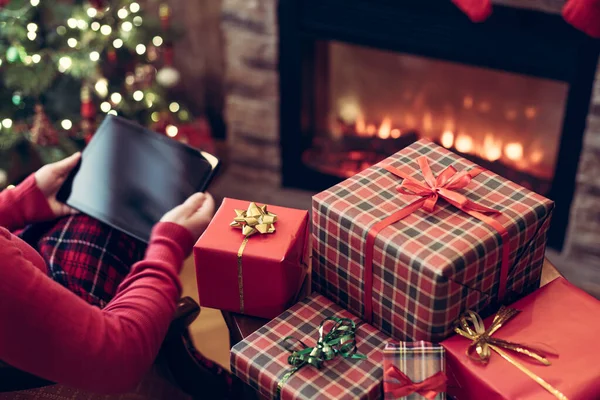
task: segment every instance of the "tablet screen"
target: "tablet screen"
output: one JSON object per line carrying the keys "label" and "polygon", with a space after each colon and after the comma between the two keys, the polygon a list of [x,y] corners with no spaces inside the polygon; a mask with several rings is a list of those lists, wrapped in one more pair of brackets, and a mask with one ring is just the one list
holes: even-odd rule
{"label": "tablet screen", "polygon": [[105,119],[82,154],[80,165],[71,175],[59,193],[59,199],[74,208],[133,236],[147,242],[153,225],[168,211],[183,202],[195,192],[204,191],[213,175],[218,163],[217,159],[213,156],[146,129],[125,119],[109,115]]}

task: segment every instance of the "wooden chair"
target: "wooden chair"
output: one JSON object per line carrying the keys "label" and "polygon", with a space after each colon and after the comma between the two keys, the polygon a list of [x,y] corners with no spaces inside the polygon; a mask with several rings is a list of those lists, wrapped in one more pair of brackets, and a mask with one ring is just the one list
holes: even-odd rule
{"label": "wooden chair", "polygon": [[[189,335],[189,326],[200,314],[200,307],[191,297],[185,297],[179,301],[175,315],[155,363],[161,374],[172,384],[194,398],[227,399],[229,387],[222,380],[216,379],[213,373],[193,355],[194,349],[189,347],[193,343]],[[0,392],[13,392],[28,389],[34,389],[54,385],[54,383],[17,369],[0,362]]]}

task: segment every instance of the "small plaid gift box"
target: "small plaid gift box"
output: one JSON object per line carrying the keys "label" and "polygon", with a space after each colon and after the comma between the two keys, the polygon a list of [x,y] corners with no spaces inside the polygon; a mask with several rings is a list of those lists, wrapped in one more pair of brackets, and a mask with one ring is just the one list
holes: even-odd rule
{"label": "small plaid gift box", "polygon": [[307,365],[295,371],[289,362],[291,353],[285,347],[285,338],[292,336],[310,347],[314,347],[319,337],[319,326],[325,319],[337,317],[357,321],[355,317],[321,295],[313,294],[295,305],[233,347],[231,351],[231,368],[233,373],[243,381],[268,398],[278,398],[278,392],[282,400],[299,399],[336,399],[340,400],[371,399],[382,399],[383,349],[389,338],[369,325],[363,323],[355,330],[356,354],[364,356],[364,359],[352,359],[339,356],[329,361],[325,361],[320,369]]}
{"label": "small plaid gift box", "polygon": [[445,392],[446,381],[445,368],[445,355],[443,346],[421,341],[416,342],[401,342],[397,343],[391,342],[386,345],[384,352],[384,395],[386,400],[395,400],[399,399],[416,400],[426,399],[433,400],[446,400]]}
{"label": "small plaid gift box", "polygon": [[510,302],[527,294],[539,287],[547,234],[554,205],[551,201],[476,165],[429,141],[421,140],[379,163],[313,197],[313,289],[327,297],[395,339],[405,341],[422,340],[438,342],[451,335],[454,321],[467,309],[479,312],[495,310],[501,301]]}

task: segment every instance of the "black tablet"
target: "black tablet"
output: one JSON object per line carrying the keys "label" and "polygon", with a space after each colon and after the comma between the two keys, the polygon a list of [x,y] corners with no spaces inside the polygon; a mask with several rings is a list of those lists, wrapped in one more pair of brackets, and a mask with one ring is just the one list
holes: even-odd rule
{"label": "black tablet", "polygon": [[152,228],[166,212],[183,202],[195,192],[205,191],[216,172],[220,161],[214,156],[147,129],[135,123],[120,117],[108,115],[101,124],[92,139],[84,150],[79,164],[71,173],[61,188],[57,196],[58,200],[117,229],[148,243]]}

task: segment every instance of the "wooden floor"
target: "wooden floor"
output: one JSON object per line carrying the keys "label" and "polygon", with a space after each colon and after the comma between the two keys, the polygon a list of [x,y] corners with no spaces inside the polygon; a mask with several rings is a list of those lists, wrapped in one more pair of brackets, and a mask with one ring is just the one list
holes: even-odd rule
{"label": "wooden floor", "polygon": [[[224,321],[219,310],[202,307],[200,315],[192,324],[190,328],[191,334],[197,349],[210,359],[229,369],[229,335]],[[183,287],[183,296],[189,296],[198,301],[199,297],[197,287],[195,269],[192,256],[185,263],[181,275],[180,275]]]}

